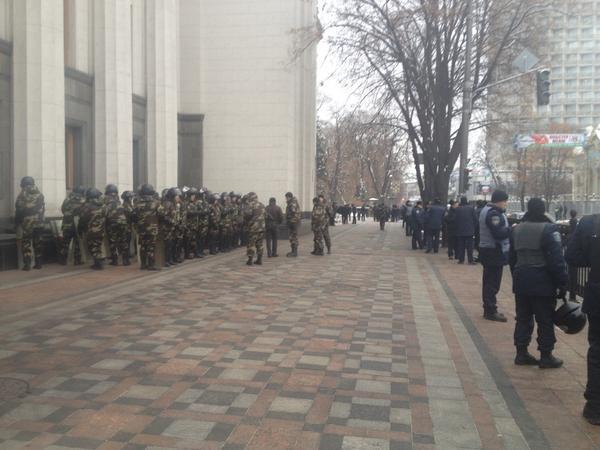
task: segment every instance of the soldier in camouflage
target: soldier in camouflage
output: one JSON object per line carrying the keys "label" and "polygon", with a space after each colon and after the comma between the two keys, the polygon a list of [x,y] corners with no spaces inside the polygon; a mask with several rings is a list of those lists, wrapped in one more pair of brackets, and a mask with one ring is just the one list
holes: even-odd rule
{"label": "soldier in camouflage", "polygon": [[133,231],[133,206],[135,198],[135,193],[132,191],[124,191],[121,195],[122,203],[127,219],[127,228],[125,237],[127,249],[125,254],[128,256],[128,262],[130,263],[131,248],[131,244]]}
{"label": "soldier in camouflage", "polygon": [[81,208],[85,202],[85,188],[82,186],[78,186],[71,192],[63,202],[61,209],[63,216],[61,228],[62,236],[61,246],[59,256],[59,263],[63,265],[67,264],[69,249],[71,242],[73,242],[74,258],[74,264],[79,265],[83,264],[79,239],[76,221],[78,222],[80,214]]}
{"label": "soldier in camouflage", "polygon": [[43,228],[45,205],[44,196],[35,185],[35,180],[31,177],[27,176],[22,178],[21,183],[21,191],[16,200],[15,209],[15,224],[17,227],[17,241],[21,240],[24,267],[23,265],[23,270],[29,271],[31,269],[32,257],[32,250],[35,251],[35,269],[42,269],[42,246],[41,235]]}
{"label": "soldier in camouflage", "polygon": [[197,253],[199,258],[203,258],[205,256],[204,251],[208,246],[208,228],[209,224],[208,211],[209,207],[208,203],[206,199],[206,189],[201,189],[200,191],[198,203],[199,220],[197,242]]}
{"label": "soldier in camouflage", "polygon": [[210,254],[213,255],[217,254],[217,247],[219,239],[220,230],[221,222],[221,209],[220,205],[219,200],[216,194],[209,196],[209,209],[208,213],[209,221],[208,234]]}
{"label": "soldier in camouflage", "polygon": [[106,207],[102,198],[102,194],[97,188],[89,188],[86,193],[86,200],[81,209],[81,214],[78,229],[80,234],[85,234],[87,242],[88,251],[94,260],[94,264],[90,268],[97,270],[103,270],[103,254],[102,247],[105,234],[106,220]]}
{"label": "soldier in camouflage", "polygon": [[316,256],[324,256],[323,235],[323,228],[327,221],[327,214],[324,206],[318,197],[313,198],[313,207],[311,219],[311,226],[314,237],[314,250],[310,253]]}
{"label": "soldier in camouflage", "polygon": [[178,188],[172,188],[176,189],[178,200],[176,203],[176,218],[174,232],[174,250],[173,259],[175,263],[183,263],[185,254],[184,241],[187,223],[187,207],[183,200],[183,192]]}
{"label": "soldier in camouflage", "polygon": [[192,259],[198,257],[198,245],[199,223],[200,205],[198,199],[199,193],[197,189],[192,187],[186,193],[186,226],[185,245],[186,259]]}
{"label": "soldier in camouflage", "polygon": [[335,215],[335,209],[326,201],[325,197],[322,193],[319,197],[320,202],[324,205],[326,213],[326,222],[323,227],[323,236],[325,244],[327,248],[327,253],[331,255],[331,240],[329,230],[329,226],[334,223]]}
{"label": "soldier in camouflage", "polygon": [[175,231],[177,223],[178,205],[180,202],[179,188],[172,188],[167,190],[163,198],[161,207],[158,211],[159,215],[160,233],[164,242],[165,250],[165,268],[177,264],[175,256]]}
{"label": "soldier in camouflage", "polygon": [[106,223],[106,233],[110,251],[110,256],[111,260],[110,265],[117,266],[119,253],[121,255],[124,266],[130,266],[129,253],[129,242],[128,237],[130,237],[128,232],[129,226],[126,210],[119,197],[117,185],[110,184],[105,187],[105,195],[104,199],[106,207],[106,212],[107,216]]}
{"label": "soldier in camouflage", "polygon": [[301,220],[301,212],[299,204],[297,200],[291,192],[285,194],[287,203],[286,210],[286,222],[288,227],[291,250],[286,256],[289,257],[298,257],[298,231]]}
{"label": "soldier in camouflage", "polygon": [[141,270],[157,270],[155,263],[155,251],[158,234],[158,215],[160,211],[160,203],[155,197],[155,192],[153,186],[149,184],[145,184],[141,187],[139,197],[135,204],[133,212],[133,218],[138,234],[140,249]]}
{"label": "soldier in camouflage", "polygon": [[220,252],[227,252],[231,250],[232,221],[233,217],[231,203],[229,195],[224,192],[221,196],[221,213],[220,236]]}
{"label": "soldier in camouflage", "polygon": [[[250,192],[247,197],[247,202],[243,207],[245,224],[248,231],[248,235],[247,254],[248,258],[247,265],[262,265],[263,245],[265,234],[265,208],[263,204],[258,201],[258,197],[254,192]],[[255,250],[257,258],[253,263]]]}

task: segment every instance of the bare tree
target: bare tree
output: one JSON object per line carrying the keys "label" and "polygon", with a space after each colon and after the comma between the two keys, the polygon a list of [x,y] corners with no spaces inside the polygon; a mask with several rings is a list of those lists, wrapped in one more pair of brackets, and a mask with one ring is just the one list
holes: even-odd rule
{"label": "bare tree", "polygon": [[[449,179],[460,153],[460,99],[463,93],[466,25],[466,2],[461,0],[348,0],[337,10],[337,32],[330,42],[338,49],[348,76],[361,86],[365,97],[373,99],[375,106],[395,112],[396,125],[404,130],[413,157],[418,185],[424,199],[447,198]],[[473,78],[473,91],[472,100],[475,110],[481,106],[486,86],[491,80],[507,49],[516,42],[527,18],[539,10],[538,0],[476,0],[474,13]]]}

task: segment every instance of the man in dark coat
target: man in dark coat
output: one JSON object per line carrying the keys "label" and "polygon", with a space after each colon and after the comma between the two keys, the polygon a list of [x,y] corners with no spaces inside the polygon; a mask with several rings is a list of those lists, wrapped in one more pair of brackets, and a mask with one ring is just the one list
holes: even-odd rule
{"label": "man in dark coat", "polygon": [[425,213],[422,201],[417,201],[417,202],[411,213],[412,233],[412,249],[415,250],[419,249],[423,249],[423,231],[424,227]]}
{"label": "man in dark coat", "polygon": [[438,253],[439,247],[440,234],[443,223],[443,219],[446,211],[439,199],[435,199],[433,203],[427,208],[425,216],[426,244],[426,253],[432,253],[430,252]]}
{"label": "man in dark coat", "polygon": [[456,210],[455,216],[456,228],[457,251],[456,258],[459,264],[464,264],[466,251],[469,265],[475,264],[473,255],[475,230],[476,230],[478,219],[474,208],[468,204],[467,198],[463,196],[460,201],[460,205]]}
{"label": "man in dark coat", "polygon": [[455,258],[457,246],[456,235],[456,211],[458,204],[455,200],[450,200],[448,209],[444,217],[445,231],[446,235],[447,243],[448,258],[451,260]]}

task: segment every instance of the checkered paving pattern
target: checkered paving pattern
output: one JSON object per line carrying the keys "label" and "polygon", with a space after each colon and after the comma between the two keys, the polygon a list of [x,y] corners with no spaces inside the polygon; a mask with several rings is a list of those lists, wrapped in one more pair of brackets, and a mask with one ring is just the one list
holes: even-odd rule
{"label": "checkered paving pattern", "polygon": [[334,255],[323,257],[308,256],[310,240],[303,238],[298,259],[280,258],[266,261],[264,267],[247,267],[241,251],[189,264],[125,286],[112,285],[92,296],[82,295],[35,312],[35,316],[12,323],[7,317],[0,328],[0,375],[28,381],[31,388],[27,397],[0,403],[0,449],[40,448],[117,449],[165,448],[238,449],[339,449],[528,448],[527,444],[492,381],[477,364],[482,364],[462,324],[452,314],[423,256],[409,252],[399,225],[391,224],[383,234],[373,222],[334,228]]}

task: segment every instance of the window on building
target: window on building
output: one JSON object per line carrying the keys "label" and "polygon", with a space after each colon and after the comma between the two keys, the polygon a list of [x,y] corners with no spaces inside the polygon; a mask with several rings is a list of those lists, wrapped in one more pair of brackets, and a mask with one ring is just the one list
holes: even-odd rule
{"label": "window on building", "polygon": [[591,79],[580,79],[579,83],[579,87],[583,89],[589,89],[593,88],[593,80]]}
{"label": "window on building", "polygon": [[573,90],[577,88],[577,80],[575,79],[567,79],[569,80],[565,80],[565,90]]}
{"label": "window on building", "polygon": [[580,115],[583,114],[590,114],[591,112],[592,105],[590,104],[579,104],[579,109],[578,111]]}
{"label": "window on building", "polygon": [[563,106],[561,105],[554,105],[552,106],[551,107],[551,113],[556,116],[557,115],[561,115],[563,112]]}
{"label": "window on building", "polygon": [[591,4],[589,8],[584,8],[582,4],[582,10],[585,11],[585,15],[581,15],[581,25],[585,26],[589,26],[593,25],[593,15],[590,14],[591,10],[592,10],[591,6]]}
{"label": "window on building", "polygon": [[566,105],[565,106],[565,114],[568,115],[576,115],[577,109],[576,104],[568,104]]}
{"label": "window on building", "polygon": [[569,50],[577,50],[579,47],[579,41],[575,40],[574,40],[566,43],[566,48]]}
{"label": "window on building", "polygon": [[580,37],[583,39],[592,39],[594,36],[593,28],[589,27],[585,27],[587,28],[582,28],[580,31]]}
{"label": "window on building", "polygon": [[565,68],[565,76],[568,77],[576,77],[577,75],[577,66],[570,66]]}
{"label": "window on building", "polygon": [[565,63],[568,64],[577,64],[578,62],[578,54],[574,53],[570,53],[572,54],[567,54],[565,57]]}
{"label": "window on building", "polygon": [[586,50],[591,50],[595,49],[596,45],[595,41],[593,40],[584,40],[586,41],[581,41],[581,49]]}
{"label": "window on building", "polygon": [[593,91],[585,91],[581,92],[580,98],[586,100],[592,100],[596,97],[595,96]]}
{"label": "window on building", "polygon": [[592,118],[593,117],[585,116],[579,118],[579,125],[584,127],[592,125],[594,122]]}
{"label": "window on building", "polygon": [[578,122],[576,117],[567,117],[565,120],[566,123],[570,125],[578,125]]}
{"label": "window on building", "polygon": [[583,53],[581,54],[580,55],[580,63],[583,64],[594,64],[595,58],[597,56],[592,53]]}

